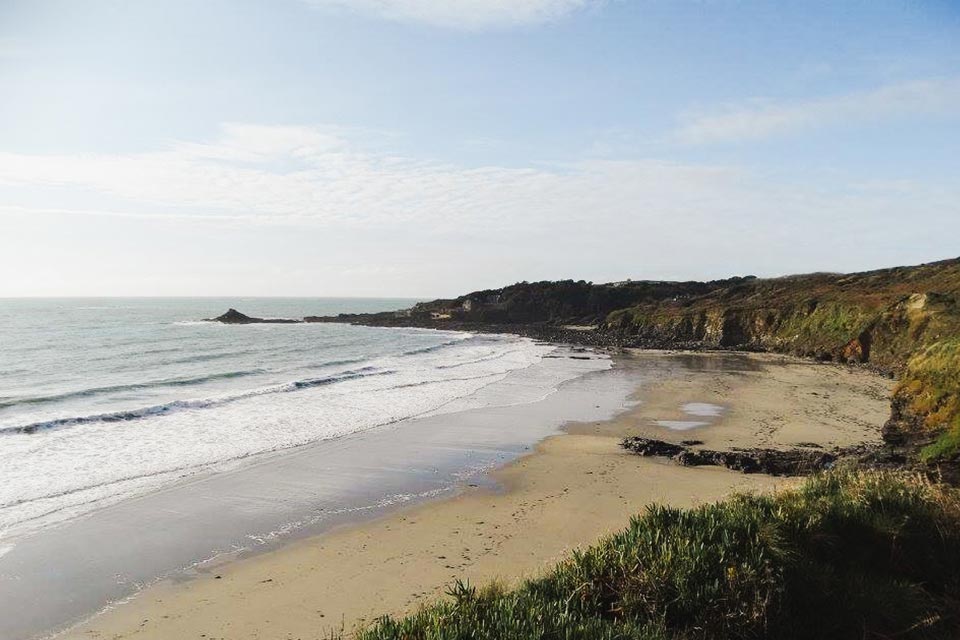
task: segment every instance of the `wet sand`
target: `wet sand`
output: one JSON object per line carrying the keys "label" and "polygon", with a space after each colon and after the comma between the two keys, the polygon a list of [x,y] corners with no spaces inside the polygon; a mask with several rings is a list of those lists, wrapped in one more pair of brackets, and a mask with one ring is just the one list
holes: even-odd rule
{"label": "wet sand", "polygon": [[[790,448],[812,443],[826,448],[881,442],[880,428],[889,416],[889,395],[893,385],[892,381],[857,368],[821,363],[772,354],[729,356],[722,354],[673,354],[637,351],[632,356],[632,365],[647,369],[682,366],[652,380],[637,393],[643,404],[624,421],[616,420],[593,427],[592,434],[612,436],[637,435],[672,441],[694,439],[703,441],[705,447],[718,450],[740,447]],[[703,427],[678,430],[659,425],[663,422],[706,423]],[[693,404],[707,407],[687,407]]]}
{"label": "wet sand", "polygon": [[[479,584],[498,579],[508,584],[543,571],[571,550],[625,526],[629,518],[653,501],[683,506],[717,500],[735,490],[768,491],[795,481],[756,475],[744,475],[718,468],[681,468],[667,461],[640,458],[624,452],[617,443],[622,436],[645,434],[668,440],[699,439],[712,448],[764,446],[783,447],[809,442],[829,446],[877,440],[888,409],[889,382],[862,371],[772,356],[641,352],[620,360],[615,375],[633,381],[637,405],[612,419],[567,424],[564,435],[549,437],[530,454],[493,473],[494,486],[468,486],[455,497],[398,511],[371,522],[347,526],[256,556],[212,567],[188,583],[162,583],[145,590],[136,599],[67,632],[68,638],[226,638],[323,638],[334,628],[348,630],[383,613],[403,613],[441,595],[451,581],[460,577]],[[659,425],[660,421],[707,423],[683,431]]]}

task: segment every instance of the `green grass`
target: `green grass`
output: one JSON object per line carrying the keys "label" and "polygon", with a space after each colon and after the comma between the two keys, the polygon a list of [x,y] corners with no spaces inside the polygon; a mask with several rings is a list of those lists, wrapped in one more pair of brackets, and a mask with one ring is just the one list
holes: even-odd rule
{"label": "green grass", "polygon": [[923,427],[931,433],[939,433],[938,438],[919,452],[921,459],[927,461],[955,459],[960,455],[960,338],[955,337],[939,341],[918,352],[909,360],[907,368],[894,394],[905,399],[906,412],[923,418]]}
{"label": "green grass", "polygon": [[786,318],[777,331],[778,335],[790,341],[798,348],[824,348],[828,350],[842,345],[856,337],[875,316],[863,307],[834,303],[819,304],[811,313],[795,312]]}
{"label": "green grass", "polygon": [[908,391],[911,397],[911,408],[919,414],[926,416],[930,427],[945,426],[960,413],[960,337],[953,337],[935,343],[918,352],[908,362],[907,369],[898,386],[898,390]]}
{"label": "green grass", "polygon": [[939,435],[937,439],[929,445],[921,449],[920,454],[920,458],[925,462],[930,462],[948,460],[954,460],[960,457],[960,415],[954,421],[953,426]]}
{"label": "green grass", "polygon": [[688,510],[655,506],[631,520],[629,528],[566,560],[542,578],[526,581],[511,590],[496,586],[478,589],[459,583],[450,590],[449,597],[403,619],[383,618],[357,634],[362,640],[479,639],[483,638],[540,639],[578,639],[863,638],[960,638],[960,499],[954,491],[919,479],[886,473],[835,472],[807,480],[799,489],[771,496],[736,496],[723,502]]}

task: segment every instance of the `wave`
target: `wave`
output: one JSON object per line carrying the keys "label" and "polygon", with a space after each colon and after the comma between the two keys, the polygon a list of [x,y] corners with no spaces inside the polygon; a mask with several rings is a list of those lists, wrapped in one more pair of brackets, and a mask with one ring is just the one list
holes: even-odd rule
{"label": "wave", "polygon": [[[87,491],[149,478],[183,473],[232,462],[261,454],[288,448],[292,446],[282,444],[270,449],[248,452],[235,456],[215,461],[207,461],[196,464],[180,465],[173,467],[122,476],[103,482],[81,485],[64,490],[30,497],[0,504],[0,509],[18,506],[22,504],[58,498]],[[232,399],[273,392],[296,390],[364,376],[358,375],[346,376],[345,375],[291,382],[281,386],[252,392]],[[462,381],[494,377],[499,374],[485,374],[480,376],[420,381],[395,385],[393,388],[406,388],[423,386],[453,381]],[[65,509],[100,502],[101,498],[95,498],[88,501],[63,505],[25,519],[21,523],[43,518]],[[431,413],[435,408],[406,416],[388,418],[371,426],[358,430],[362,431]],[[395,373],[389,370],[376,370],[372,367],[366,367],[355,372],[344,372],[352,374],[373,370],[369,375],[379,375]],[[0,428],[0,434],[6,433],[7,429]]]}
{"label": "wave", "polygon": [[370,360],[370,357],[360,357],[356,358],[326,361],[305,366],[305,368],[316,369],[328,368],[328,367],[348,365],[363,362]]}
{"label": "wave", "polygon": [[217,373],[193,377],[174,378],[138,383],[111,385],[89,388],[57,394],[22,398],[0,398],[0,409],[22,405],[48,404],[76,398],[90,397],[103,394],[159,388],[179,387],[197,385],[213,381],[238,378],[265,373],[263,369],[246,370]]}
{"label": "wave", "polygon": [[255,396],[296,391],[369,376],[394,374],[396,370],[382,369],[369,366],[322,377],[298,380],[275,386],[256,389],[240,393],[213,398],[174,401],[148,407],[84,416],[61,418],[28,424],[8,427],[0,427],[0,435],[22,435],[68,427],[99,423],[127,422],[143,418],[163,416],[186,410],[203,409],[220,406]]}
{"label": "wave", "polygon": [[161,364],[165,365],[176,364],[189,364],[235,357],[259,353],[261,349],[244,349],[244,350],[207,353],[196,354],[180,358],[163,361]]}
{"label": "wave", "polygon": [[[199,385],[219,380],[233,379],[266,373],[265,369],[249,369],[189,377],[173,378],[137,383],[110,385],[82,389],[55,394],[31,397],[0,397],[0,409],[29,405],[45,405],[80,398],[88,398],[107,394],[163,388],[175,388]],[[184,364],[202,362],[250,354],[256,350],[244,350],[193,355],[166,361],[166,363]],[[473,336],[468,334],[442,343],[401,352],[398,357],[416,355],[433,352],[462,343]],[[368,361],[370,357],[362,357],[319,362],[309,367],[318,369],[355,364]],[[131,412],[107,413],[89,417],[91,422],[107,422],[133,419],[125,415],[146,410],[135,410]],[[290,383],[296,388],[305,388],[312,385],[309,380]],[[461,364],[439,365],[439,369],[461,366],[471,362],[465,362]],[[155,349],[144,353],[162,353],[168,349]],[[87,417],[61,419],[70,421],[79,420],[87,421]],[[147,409],[156,409],[159,415],[163,413],[159,408],[167,405],[160,405]],[[14,429],[26,429],[36,425],[25,425]],[[114,420],[108,418],[115,415],[122,416]],[[0,427],[1,434],[9,428]],[[35,423],[41,425],[47,423]]]}
{"label": "wave", "polygon": [[[253,389],[216,397],[177,400],[145,407],[89,415],[65,417],[0,428],[0,435],[30,434],[55,429],[98,423],[115,423],[162,416],[181,411],[211,408],[260,395],[296,391],[372,375],[387,375],[397,371],[368,366],[314,378],[305,378],[278,385]],[[0,409],[21,405],[44,405],[77,398],[84,398],[107,394],[161,388],[189,387],[215,381],[262,374],[267,371],[259,368],[188,377],[164,379],[139,383],[108,385],[43,396],[23,398],[0,398]],[[394,357],[405,357],[431,353],[461,344],[475,337],[473,334],[460,334],[452,339],[436,344],[402,351]],[[204,361],[250,353],[251,349],[223,353],[197,354],[173,361],[179,363]],[[308,368],[325,368],[369,362],[370,357],[342,359],[316,363]],[[438,369],[448,369],[498,359],[514,351],[504,352],[468,361],[435,366]],[[437,380],[398,385],[402,387],[445,381]]]}
{"label": "wave", "polygon": [[515,349],[513,350],[507,350],[500,352],[470,360],[435,366],[436,369],[450,369],[501,359],[508,355],[519,352]]}
{"label": "wave", "polygon": [[399,356],[417,355],[437,351],[452,346],[460,344],[474,337],[472,334],[467,334],[439,344],[423,347],[401,352]]}

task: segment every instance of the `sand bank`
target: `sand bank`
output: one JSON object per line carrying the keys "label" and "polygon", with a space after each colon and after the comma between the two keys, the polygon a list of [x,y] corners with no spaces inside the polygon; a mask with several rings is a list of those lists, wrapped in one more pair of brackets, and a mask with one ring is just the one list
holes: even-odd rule
{"label": "sand bank", "polygon": [[[715,500],[737,490],[770,490],[792,481],[756,475],[748,476],[717,468],[682,468],[665,461],[639,458],[624,452],[617,444],[624,435],[650,434],[663,439],[697,438],[712,447],[788,446],[811,442],[829,446],[876,440],[888,409],[885,397],[890,383],[865,372],[771,356],[641,353],[619,361],[619,367],[641,372],[634,397],[639,404],[610,421],[568,424],[565,434],[546,439],[532,453],[493,473],[497,487],[467,487],[456,497],[403,510],[372,522],[340,528],[269,553],[215,567],[186,584],[161,583],[144,591],[138,597],[66,633],[65,638],[322,638],[332,629],[354,625],[384,613],[401,613],[438,596],[455,577],[481,583],[493,580],[509,582],[540,572],[570,551],[624,526],[629,517],[653,501],[685,506]],[[680,431],[660,424],[700,422],[707,424]]]}

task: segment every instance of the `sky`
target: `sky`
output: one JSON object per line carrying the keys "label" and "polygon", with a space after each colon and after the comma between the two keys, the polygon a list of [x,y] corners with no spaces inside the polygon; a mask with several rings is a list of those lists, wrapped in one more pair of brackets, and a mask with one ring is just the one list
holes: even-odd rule
{"label": "sky", "polygon": [[959,1],[549,0],[0,0],[0,296],[448,296],[523,280],[705,279],[751,274],[763,277],[810,271],[856,271],[960,256],[960,5]]}

